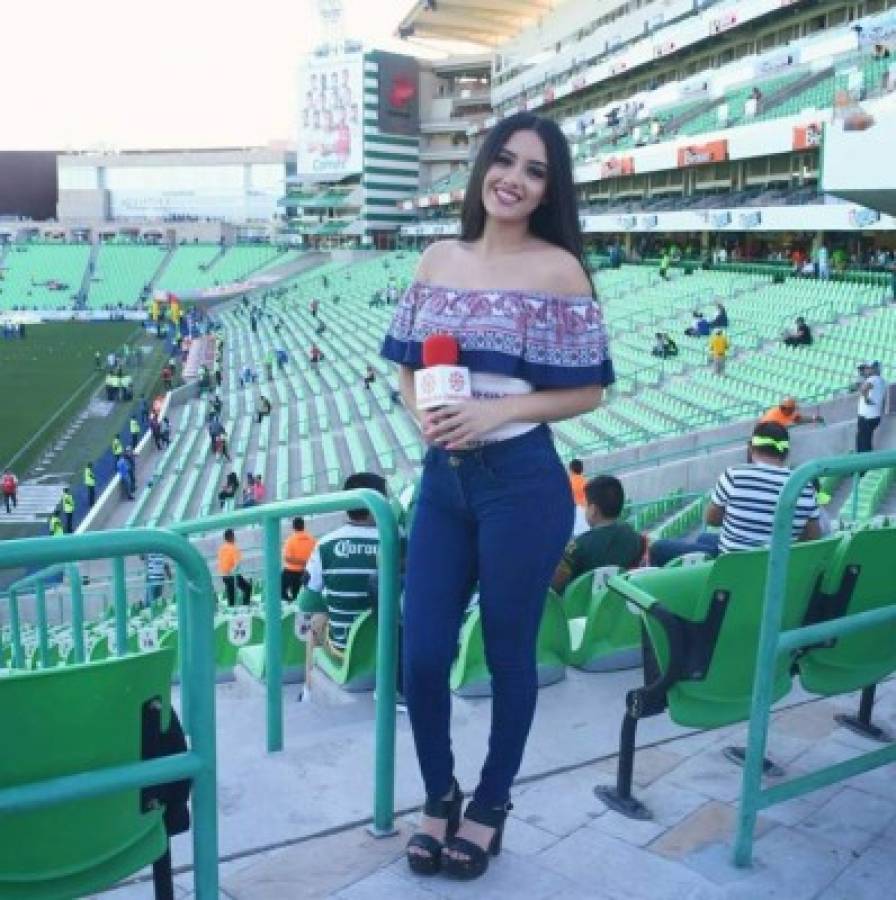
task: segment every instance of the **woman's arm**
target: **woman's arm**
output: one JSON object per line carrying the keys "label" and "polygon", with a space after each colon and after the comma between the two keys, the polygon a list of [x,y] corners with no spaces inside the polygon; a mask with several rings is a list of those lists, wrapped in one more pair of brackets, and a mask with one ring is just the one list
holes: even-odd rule
{"label": "woman's arm", "polygon": [[399,365],[399,389],[405,409],[420,422],[420,414],[417,410],[414,377],[414,370],[407,366],[403,365]]}
{"label": "woman's arm", "polygon": [[[444,446],[448,449],[456,449],[469,442],[478,440],[482,435],[510,422],[550,422],[566,420],[595,409],[602,399],[603,389],[600,385],[577,388],[537,391],[530,394],[492,399],[473,399],[424,414],[421,418],[424,437],[428,442]],[[413,380],[411,376],[411,390],[413,390]]]}

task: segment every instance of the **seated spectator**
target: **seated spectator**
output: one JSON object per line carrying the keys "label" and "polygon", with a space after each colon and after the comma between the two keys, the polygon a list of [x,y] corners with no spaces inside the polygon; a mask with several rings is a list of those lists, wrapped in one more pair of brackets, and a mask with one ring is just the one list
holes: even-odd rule
{"label": "seated spectator", "polygon": [[223,510],[227,502],[235,499],[239,486],[239,481],[236,473],[231,471],[228,475],[223,488],[218,494],[219,506]]}
{"label": "seated spectator", "polygon": [[256,475],[252,485],[252,497],[254,505],[258,505],[264,502],[266,494],[265,487],[261,475]]}
{"label": "seated spectator", "polygon": [[316,364],[323,360],[324,356],[323,354],[316,344],[313,344],[310,351],[309,356],[310,361],[312,364]]}
{"label": "seated spectator", "polygon": [[366,373],[363,379],[364,383],[365,389],[370,390],[372,385],[376,380],[376,375],[372,365],[368,364],[366,369]]}
{"label": "seated spectator", "polygon": [[818,423],[824,421],[820,415],[804,416],[798,411],[795,398],[788,396],[783,399],[778,406],[772,407],[759,419],[759,423],[773,422],[785,428],[804,423]]}
{"label": "seated spectator", "polygon": [[729,327],[729,321],[726,308],[721,302],[716,301],[715,305],[717,310],[716,315],[709,323],[711,328],[725,328]]}
{"label": "seated spectator", "polygon": [[552,580],[552,587],[558,592],[562,592],[570,581],[587,572],[599,567],[613,565],[623,568],[632,568],[639,563],[643,550],[643,538],[627,523],[618,521],[623,509],[625,499],[622,484],[614,476],[597,476],[589,481],[585,488],[586,506],[586,517],[589,529],[569,543]]}
{"label": "seated spectator", "polygon": [[791,347],[798,346],[808,346],[813,343],[813,339],[810,328],[803,317],[797,317],[794,331],[786,332],[783,340],[784,344]]}
{"label": "seated spectator", "polygon": [[678,355],[678,350],[677,345],[671,337],[666,332],[659,332],[655,334],[655,343],[651,353],[655,356],[661,358],[670,358]]}
{"label": "seated spectator", "polygon": [[[775,512],[779,496],[791,473],[785,462],[790,448],[787,428],[774,422],[762,422],[755,427],[747,449],[747,463],[728,467],[720,477],[713,491],[705,515],[706,525],[722,528],[719,534],[701,533],[694,541],[680,540],[659,540],[650,547],[650,563],[661,567],[674,558],[692,552],[705,552],[712,556],[722,553],[767,547],[770,543]],[[792,534],[794,540],[816,540],[820,535],[818,506],[813,488],[808,483],[801,492],[794,515]]]}
{"label": "seated spectator", "polygon": [[257,424],[260,424],[265,417],[270,415],[272,407],[271,403],[267,397],[263,395],[259,395],[256,408],[256,414]]}
{"label": "seated spectator", "polygon": [[586,480],[584,476],[584,466],[582,460],[575,458],[568,463],[569,480],[574,502],[577,507],[585,508],[586,504],[586,497],[585,492],[586,484]]}
{"label": "seated spectator", "polygon": [[[336,657],[344,654],[350,629],[357,618],[373,606],[370,588],[371,577],[376,575],[379,543],[379,536],[373,516],[365,509],[348,510],[348,522],[319,540],[307,562],[308,582],[299,599],[300,607],[304,613],[315,614],[314,631],[323,633],[324,620],[326,624],[326,646]],[[344,490],[367,488],[374,490],[385,496],[387,492],[385,479],[373,473],[361,472],[349,475],[343,486]],[[319,617],[321,613],[326,618],[322,621]]]}
{"label": "seated spectator", "polygon": [[295,600],[306,580],[306,566],[316,544],[315,538],[305,530],[304,518],[297,517],[292,520],[293,531],[283,544],[282,554],[283,566],[281,574],[281,597],[284,602],[290,602]]}
{"label": "seated spectator", "polygon": [[691,326],[683,331],[685,335],[691,337],[709,336],[711,329],[709,323],[706,319],[701,311],[695,310],[692,314],[693,318],[693,322]]}

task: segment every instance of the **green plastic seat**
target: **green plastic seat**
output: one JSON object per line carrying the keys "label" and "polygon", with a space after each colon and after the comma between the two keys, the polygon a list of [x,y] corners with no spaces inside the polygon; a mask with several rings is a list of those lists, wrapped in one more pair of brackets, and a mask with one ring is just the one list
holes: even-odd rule
{"label": "green plastic seat", "polygon": [[[822,589],[828,602],[810,611],[809,621],[817,621],[849,615],[896,604],[896,587],[891,568],[896,551],[896,528],[889,527],[856,531],[844,539],[831,560]],[[896,670],[896,622],[890,622],[839,637],[831,644],[807,649],[798,657],[799,678],[804,689],[814,694],[831,695],[850,692],[876,684]],[[845,589],[838,604],[837,591],[841,586]]]}
{"label": "green plastic seat", "polygon": [[325,647],[316,647],[314,651],[314,663],[329,679],[348,692],[361,692],[373,690],[375,682],[377,631],[377,621],[373,611],[369,610],[358,616],[350,628],[344,655],[340,657]]}
{"label": "green plastic seat", "polygon": [[265,621],[247,609],[243,611],[230,612],[216,620],[214,637],[216,676],[218,680],[230,680],[234,678],[233,671],[236,664],[239,650],[243,647],[263,642]]}
{"label": "green plastic seat", "polygon": [[[452,665],[449,682],[451,690],[460,696],[469,697],[491,696],[491,677],[486,660],[479,605],[475,603],[467,612],[461,628],[457,655]],[[566,667],[570,652],[568,626],[561,599],[551,589],[547,596],[537,638],[537,670],[539,687],[550,685],[566,677]]]}
{"label": "green plastic seat", "polygon": [[569,618],[568,625],[570,648],[569,663],[574,667],[588,672],[610,671],[635,667],[641,663],[641,641],[640,618],[631,612],[624,601],[607,589],[607,580],[615,574],[614,567],[605,567],[581,576],[567,588],[567,593],[572,588],[576,606],[582,606],[586,587],[588,592],[588,603],[583,615]]}
{"label": "green plastic seat", "polygon": [[[301,623],[303,616],[294,610],[290,610],[281,617],[281,645],[282,679],[284,683],[297,683],[305,680],[306,642],[297,633],[297,623]],[[237,660],[255,679],[263,681],[266,677],[266,659],[264,643],[255,643],[238,648]]]}
{"label": "green plastic seat", "polygon": [[[158,651],[58,669],[11,675],[0,680],[0,707],[3,725],[3,752],[0,756],[0,789],[136,762],[142,758],[143,718],[149,703],[161,702],[161,727],[167,730],[170,714],[171,651]],[[0,900],[64,900],[103,890],[166,854],[168,842],[161,808],[141,809],[140,791],[136,789],[62,803],[36,810],[0,814]]]}

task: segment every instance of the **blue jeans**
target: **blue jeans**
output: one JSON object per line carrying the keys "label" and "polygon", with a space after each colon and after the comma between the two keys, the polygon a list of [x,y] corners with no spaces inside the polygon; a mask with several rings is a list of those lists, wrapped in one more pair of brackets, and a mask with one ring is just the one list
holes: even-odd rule
{"label": "blue jeans", "polygon": [[663,566],[670,561],[691,552],[704,552],[713,557],[718,556],[720,534],[701,532],[694,540],[662,539],[655,542],[649,547],[649,561],[652,566]]}
{"label": "blue jeans", "polygon": [[542,425],[519,437],[475,449],[451,452],[432,446],[426,455],[418,503],[409,542],[403,619],[405,693],[419,761],[428,797],[437,798],[449,792],[455,767],[451,750],[449,672],[456,653],[462,617],[474,587],[478,582],[486,659],[492,678],[492,717],[488,752],[474,798],[490,808],[505,803],[522,758],[535,707],[537,692],[536,641],[545,599],[551,579],[572,530],[574,509],[565,470],[555,451],[547,426]]}

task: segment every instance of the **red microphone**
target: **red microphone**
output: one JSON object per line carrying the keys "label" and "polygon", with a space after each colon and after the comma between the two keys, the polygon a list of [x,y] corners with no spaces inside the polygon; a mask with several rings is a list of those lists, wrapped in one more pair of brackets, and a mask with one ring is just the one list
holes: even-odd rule
{"label": "red microphone", "polygon": [[425,410],[458,403],[471,397],[471,377],[468,368],[457,365],[461,348],[453,335],[436,333],[429,336],[424,340],[422,347],[422,360],[424,368],[415,372],[415,392],[418,409]]}

